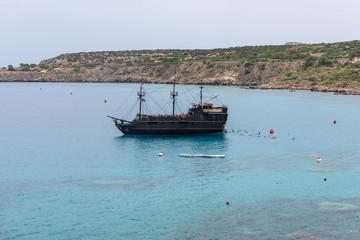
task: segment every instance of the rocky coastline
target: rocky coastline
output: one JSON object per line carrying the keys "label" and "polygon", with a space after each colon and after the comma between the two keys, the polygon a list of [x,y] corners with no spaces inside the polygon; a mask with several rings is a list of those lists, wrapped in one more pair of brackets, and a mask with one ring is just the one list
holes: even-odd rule
{"label": "rocky coastline", "polygon": [[272,46],[243,47],[223,49],[201,50],[153,50],[79,53],[63,54],[54,58],[44,60],[37,64],[20,64],[20,68],[11,66],[0,68],[0,82],[97,82],[130,83],[141,82],[158,84],[171,83],[175,77],[178,84],[200,84],[213,85],[246,86],[253,89],[273,89],[306,90],[348,95],[360,95],[360,41],[354,41],[329,44],[303,44]]}
{"label": "rocky coastline", "polygon": [[[0,71],[0,82],[77,82],[100,83],[98,82],[107,83],[137,83],[142,82],[150,84],[172,84],[174,76],[168,79],[158,78],[159,79],[133,76],[126,76],[122,78],[114,76],[95,73],[82,74],[84,73],[75,74],[65,73],[49,73],[27,72],[10,72]],[[347,87],[342,84],[335,84],[331,86],[314,86],[310,84],[297,84],[280,82],[275,80],[268,80],[266,83],[265,80],[259,81],[248,79],[239,79],[225,75],[221,75],[221,76],[209,78],[203,78],[202,83],[207,85],[236,86],[242,86],[250,89],[277,90],[287,90],[291,91],[296,90],[306,90],[320,92],[333,92],[334,94],[347,95],[360,95],[360,85],[354,85],[350,87]],[[197,85],[201,83],[200,79],[193,79],[187,80],[180,77],[178,79],[180,84]]]}

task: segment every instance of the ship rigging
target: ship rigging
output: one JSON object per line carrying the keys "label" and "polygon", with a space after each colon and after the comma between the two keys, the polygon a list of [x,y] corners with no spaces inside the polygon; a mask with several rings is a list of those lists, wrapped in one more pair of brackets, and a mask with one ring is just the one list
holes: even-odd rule
{"label": "ship rigging", "polygon": [[203,89],[204,87],[201,81],[200,90],[200,103],[197,104],[193,103],[186,113],[175,114],[175,109],[178,93],[176,90],[176,79],[174,79],[171,93],[170,94],[172,101],[172,114],[167,115],[155,114],[143,114],[143,104],[145,100],[146,91],[144,89],[144,84],[141,82],[140,89],[137,93],[139,104],[139,111],[134,119],[130,121],[123,118],[119,118],[108,116],[113,119],[115,125],[123,134],[132,135],[154,135],[177,134],[188,134],[211,133],[219,133],[223,132],[227,119],[228,115],[226,106],[215,107],[209,102],[216,98],[216,96],[208,100],[203,103]]}

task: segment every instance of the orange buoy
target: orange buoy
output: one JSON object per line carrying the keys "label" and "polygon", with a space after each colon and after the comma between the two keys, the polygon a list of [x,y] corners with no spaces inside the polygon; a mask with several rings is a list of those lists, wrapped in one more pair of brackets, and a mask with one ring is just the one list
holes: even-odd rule
{"label": "orange buoy", "polygon": [[316,160],[319,164],[322,160],[319,156]]}
{"label": "orange buoy", "polygon": [[272,129],[270,129],[270,134],[273,134],[274,132],[274,130]]}

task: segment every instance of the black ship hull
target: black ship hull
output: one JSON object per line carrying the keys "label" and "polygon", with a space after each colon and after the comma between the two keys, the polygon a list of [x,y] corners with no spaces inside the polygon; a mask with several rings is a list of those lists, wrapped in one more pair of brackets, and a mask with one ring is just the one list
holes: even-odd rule
{"label": "black ship hull", "polygon": [[139,121],[134,124],[122,124],[114,120],[116,126],[123,134],[132,135],[158,135],[181,134],[191,134],[214,133],[220,133],[224,131],[225,121],[218,122],[210,121],[165,121],[161,122],[143,121]]}

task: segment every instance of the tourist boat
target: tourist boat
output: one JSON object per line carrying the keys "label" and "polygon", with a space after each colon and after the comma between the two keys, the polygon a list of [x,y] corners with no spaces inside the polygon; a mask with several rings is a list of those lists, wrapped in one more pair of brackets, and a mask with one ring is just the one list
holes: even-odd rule
{"label": "tourist boat", "polygon": [[173,87],[173,91],[169,92],[172,98],[172,114],[159,115],[161,114],[152,115],[142,114],[142,105],[145,100],[145,93],[143,83],[140,87],[140,91],[137,94],[139,102],[139,111],[134,119],[131,121],[110,116],[107,117],[112,118],[117,128],[125,135],[156,135],[179,134],[192,134],[215,133],[219,133],[223,132],[228,116],[228,108],[225,106],[215,107],[208,101],[203,103],[203,85],[200,86],[200,103],[192,104],[192,106],[187,113],[175,114],[175,103],[178,92],[175,91],[175,81],[174,79]]}

